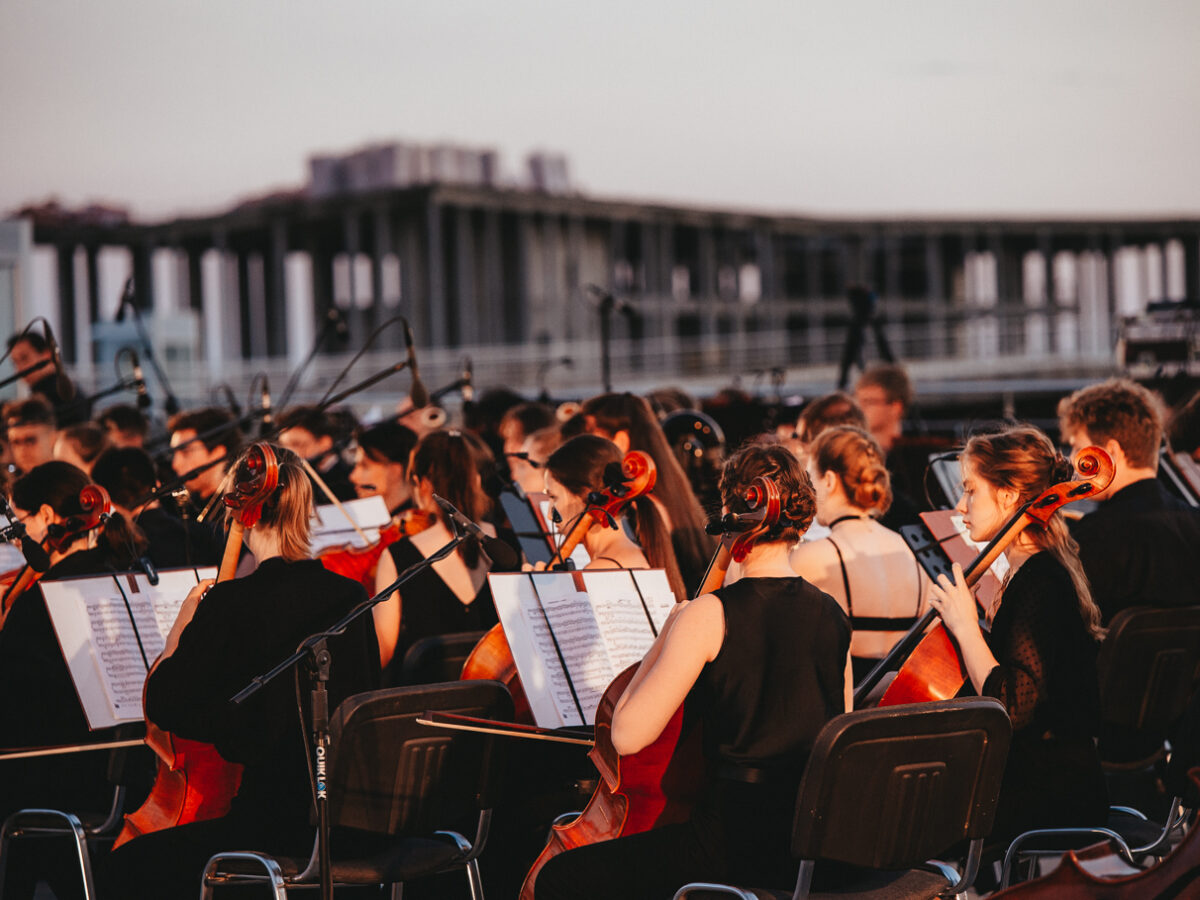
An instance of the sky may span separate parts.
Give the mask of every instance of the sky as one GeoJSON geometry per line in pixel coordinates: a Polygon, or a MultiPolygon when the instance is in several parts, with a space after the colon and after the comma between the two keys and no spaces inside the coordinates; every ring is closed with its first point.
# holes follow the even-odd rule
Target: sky
{"type": "Polygon", "coordinates": [[[515,176],[529,151],[543,149],[566,154],[574,186],[586,194],[729,208],[827,215],[1200,216],[1200,4],[1193,0],[1114,3],[1049,0],[871,0],[867,2],[608,0],[603,3],[457,0],[418,3],[395,0],[1,0],[0,5],[0,213],[54,196],[69,206],[98,201],[126,207],[142,221],[219,211],[247,196],[303,185],[312,152],[345,152],[372,141],[452,142],[499,149],[504,168],[515,176]]]}

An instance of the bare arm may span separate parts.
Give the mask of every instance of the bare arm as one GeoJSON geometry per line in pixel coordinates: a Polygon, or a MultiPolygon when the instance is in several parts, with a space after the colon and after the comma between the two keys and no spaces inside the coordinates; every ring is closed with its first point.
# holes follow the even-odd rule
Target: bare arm
{"type": "Polygon", "coordinates": [[[705,665],[719,653],[724,637],[724,612],[718,597],[708,594],[681,606],[668,621],[615,708],[612,726],[612,741],[617,752],[624,755],[637,752],[657,739],[696,681],[705,665]]]}
{"type": "MultiPolygon", "coordinates": [[[[394,656],[398,640],[401,621],[402,606],[399,591],[394,591],[388,598],[373,607],[372,612],[380,654],[381,667],[386,667],[394,656]]],[[[377,569],[375,588],[377,593],[395,581],[398,575],[394,561],[390,553],[385,550],[380,557],[377,569]]]]}

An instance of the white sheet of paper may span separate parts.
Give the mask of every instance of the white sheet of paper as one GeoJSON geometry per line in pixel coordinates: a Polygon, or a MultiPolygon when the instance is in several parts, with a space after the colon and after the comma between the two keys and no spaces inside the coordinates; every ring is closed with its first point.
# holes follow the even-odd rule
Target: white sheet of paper
{"type": "Polygon", "coordinates": [[[314,556],[327,547],[345,544],[360,548],[366,545],[351,523],[357,524],[372,542],[378,540],[379,530],[390,522],[391,517],[384,500],[380,495],[343,502],[344,513],[332,504],[316,506],[311,523],[311,551],[314,556]]]}
{"type": "Polygon", "coordinates": [[[43,596],[88,723],[93,730],[142,719],[142,689],[150,665],[162,651],[167,634],[189,589],[201,578],[216,576],[215,568],[162,571],[159,586],[151,586],[145,574],[118,574],[40,582],[43,596]]]}

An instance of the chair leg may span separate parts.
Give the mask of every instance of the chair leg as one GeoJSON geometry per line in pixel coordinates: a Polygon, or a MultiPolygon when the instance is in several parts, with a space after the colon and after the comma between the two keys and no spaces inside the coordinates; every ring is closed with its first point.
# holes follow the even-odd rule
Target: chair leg
{"type": "Polygon", "coordinates": [[[85,900],[95,900],[96,892],[91,868],[87,835],[78,818],[73,814],[56,810],[26,809],[12,814],[4,823],[0,840],[0,895],[2,895],[5,874],[5,862],[12,836],[21,836],[22,829],[21,818],[32,816],[51,817],[64,822],[65,828],[57,828],[32,824],[25,827],[31,832],[43,832],[51,836],[71,837],[74,843],[76,859],[79,865],[85,900]]]}
{"type": "Polygon", "coordinates": [[[395,882],[391,885],[390,900],[402,900],[404,887],[403,882],[395,882]]]}
{"type": "Polygon", "coordinates": [[[248,851],[234,851],[217,854],[210,858],[203,871],[201,883],[201,900],[211,900],[213,887],[220,881],[219,869],[222,862],[229,859],[236,859],[253,861],[263,866],[275,900],[287,900],[286,886],[280,867],[275,859],[260,853],[248,851]]]}
{"type": "Polygon", "coordinates": [[[480,872],[477,859],[471,859],[465,867],[472,900],[484,900],[484,895],[480,872]]]}

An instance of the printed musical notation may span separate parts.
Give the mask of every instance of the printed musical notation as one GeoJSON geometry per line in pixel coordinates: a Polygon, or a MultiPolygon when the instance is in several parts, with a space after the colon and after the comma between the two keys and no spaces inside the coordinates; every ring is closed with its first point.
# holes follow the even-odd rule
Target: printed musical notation
{"type": "Polygon", "coordinates": [[[553,572],[495,574],[490,577],[494,600],[537,724],[545,728],[594,724],[596,709],[606,688],[621,671],[643,659],[675,601],[662,570],[594,570],[581,573],[553,572]],[[580,590],[576,580],[581,577],[585,590],[580,590]]]}

